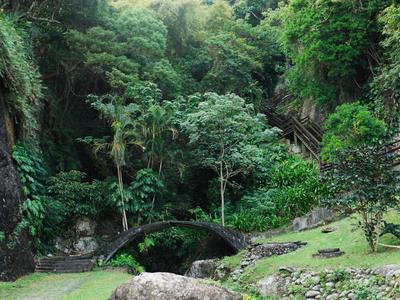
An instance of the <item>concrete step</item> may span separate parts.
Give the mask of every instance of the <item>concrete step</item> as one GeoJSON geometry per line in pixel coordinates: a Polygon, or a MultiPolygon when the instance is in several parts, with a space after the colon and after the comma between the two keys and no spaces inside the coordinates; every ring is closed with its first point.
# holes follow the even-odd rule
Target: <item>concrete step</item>
{"type": "Polygon", "coordinates": [[[35,272],[47,272],[66,273],[70,273],[90,271],[94,265],[96,260],[94,258],[80,257],[47,257],[38,260],[36,264],[35,272]]]}

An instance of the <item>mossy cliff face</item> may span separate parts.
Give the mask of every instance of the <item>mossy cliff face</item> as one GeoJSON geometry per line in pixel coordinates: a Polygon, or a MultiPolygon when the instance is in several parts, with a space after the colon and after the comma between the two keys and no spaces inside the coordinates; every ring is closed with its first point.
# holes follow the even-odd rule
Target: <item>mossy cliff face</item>
{"type": "Polygon", "coordinates": [[[16,169],[11,158],[9,145],[7,135],[5,116],[4,110],[0,109],[0,281],[14,280],[18,277],[34,270],[34,262],[27,233],[23,230],[19,230],[18,227],[22,217],[21,209],[22,201],[21,189],[16,169]]]}
{"type": "Polygon", "coordinates": [[[16,139],[30,143],[33,147],[37,147],[37,140],[36,133],[38,129],[37,117],[40,105],[41,85],[37,69],[29,54],[29,41],[25,41],[13,20],[0,11],[0,280],[13,280],[18,277],[34,270],[34,263],[28,235],[22,225],[22,207],[23,197],[17,172],[10,154],[10,150],[16,139]]]}

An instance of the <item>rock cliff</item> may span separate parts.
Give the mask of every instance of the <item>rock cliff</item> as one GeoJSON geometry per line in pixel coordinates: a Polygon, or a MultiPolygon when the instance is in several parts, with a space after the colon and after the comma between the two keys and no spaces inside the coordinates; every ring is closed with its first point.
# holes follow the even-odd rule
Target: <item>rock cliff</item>
{"type": "Polygon", "coordinates": [[[22,218],[21,207],[23,199],[22,198],[21,189],[16,169],[11,158],[5,123],[4,112],[0,107],[0,281],[14,280],[18,277],[34,270],[34,263],[28,236],[26,232],[17,228],[22,218]]]}

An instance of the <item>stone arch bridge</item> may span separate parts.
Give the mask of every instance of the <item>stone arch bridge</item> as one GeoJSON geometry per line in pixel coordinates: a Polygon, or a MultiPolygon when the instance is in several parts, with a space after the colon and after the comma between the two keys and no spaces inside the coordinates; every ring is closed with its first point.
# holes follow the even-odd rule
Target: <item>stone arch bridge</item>
{"type": "Polygon", "coordinates": [[[246,247],[249,243],[249,239],[245,234],[217,224],[203,222],[185,221],[164,221],[162,222],[157,222],[144,225],[124,231],[113,240],[97,250],[93,255],[98,257],[102,256],[105,262],[109,261],[117,251],[137,238],[142,236],[148,234],[164,230],[173,227],[185,227],[204,230],[220,238],[235,252],[237,252],[246,247]]]}
{"type": "Polygon", "coordinates": [[[249,245],[249,239],[245,234],[217,224],[201,222],[183,221],[165,221],[146,224],[123,232],[116,237],[112,241],[107,243],[94,252],[89,254],[80,256],[54,257],[47,257],[36,260],[36,272],[57,272],[61,273],[72,272],[82,272],[90,270],[96,264],[96,259],[101,257],[104,262],[108,262],[117,251],[134,240],[147,234],[164,230],[173,227],[187,227],[206,231],[223,240],[235,253],[249,245]]]}

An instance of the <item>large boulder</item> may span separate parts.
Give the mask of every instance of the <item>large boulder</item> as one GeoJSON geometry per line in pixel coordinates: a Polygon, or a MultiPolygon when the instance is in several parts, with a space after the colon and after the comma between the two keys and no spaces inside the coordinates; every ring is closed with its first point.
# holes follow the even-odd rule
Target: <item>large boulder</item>
{"type": "Polygon", "coordinates": [[[268,276],[260,280],[256,283],[256,288],[258,293],[263,297],[267,297],[280,298],[287,290],[289,286],[289,280],[276,274],[274,275],[268,276]]]}
{"type": "Polygon", "coordinates": [[[92,220],[87,217],[84,217],[80,218],[76,221],[75,226],[76,235],[79,237],[86,237],[94,235],[96,227],[96,222],[92,220]]]}
{"type": "Polygon", "coordinates": [[[74,250],[75,254],[79,255],[83,255],[91,253],[98,249],[98,244],[96,240],[92,237],[82,237],[75,242],[74,246],[74,250]]]}
{"type": "Polygon", "coordinates": [[[62,256],[66,255],[70,255],[73,254],[74,242],[73,240],[69,239],[65,239],[61,237],[56,237],[55,240],[54,247],[57,251],[57,254],[62,256]]]}
{"type": "Polygon", "coordinates": [[[193,262],[190,268],[185,274],[185,276],[196,278],[211,278],[213,275],[215,271],[217,266],[216,261],[215,259],[208,259],[206,260],[198,260],[193,262]]]}
{"type": "Polygon", "coordinates": [[[15,280],[16,278],[34,270],[34,262],[28,235],[19,225],[22,219],[21,208],[23,200],[20,183],[16,169],[11,158],[7,135],[6,125],[4,114],[4,109],[1,104],[2,98],[0,89],[0,281],[15,280]]]}
{"type": "Polygon", "coordinates": [[[186,300],[240,300],[243,298],[240,294],[221,288],[203,283],[201,280],[187,277],[170,273],[142,273],[142,274],[127,282],[121,285],[114,291],[109,300],[186,300]]]}

